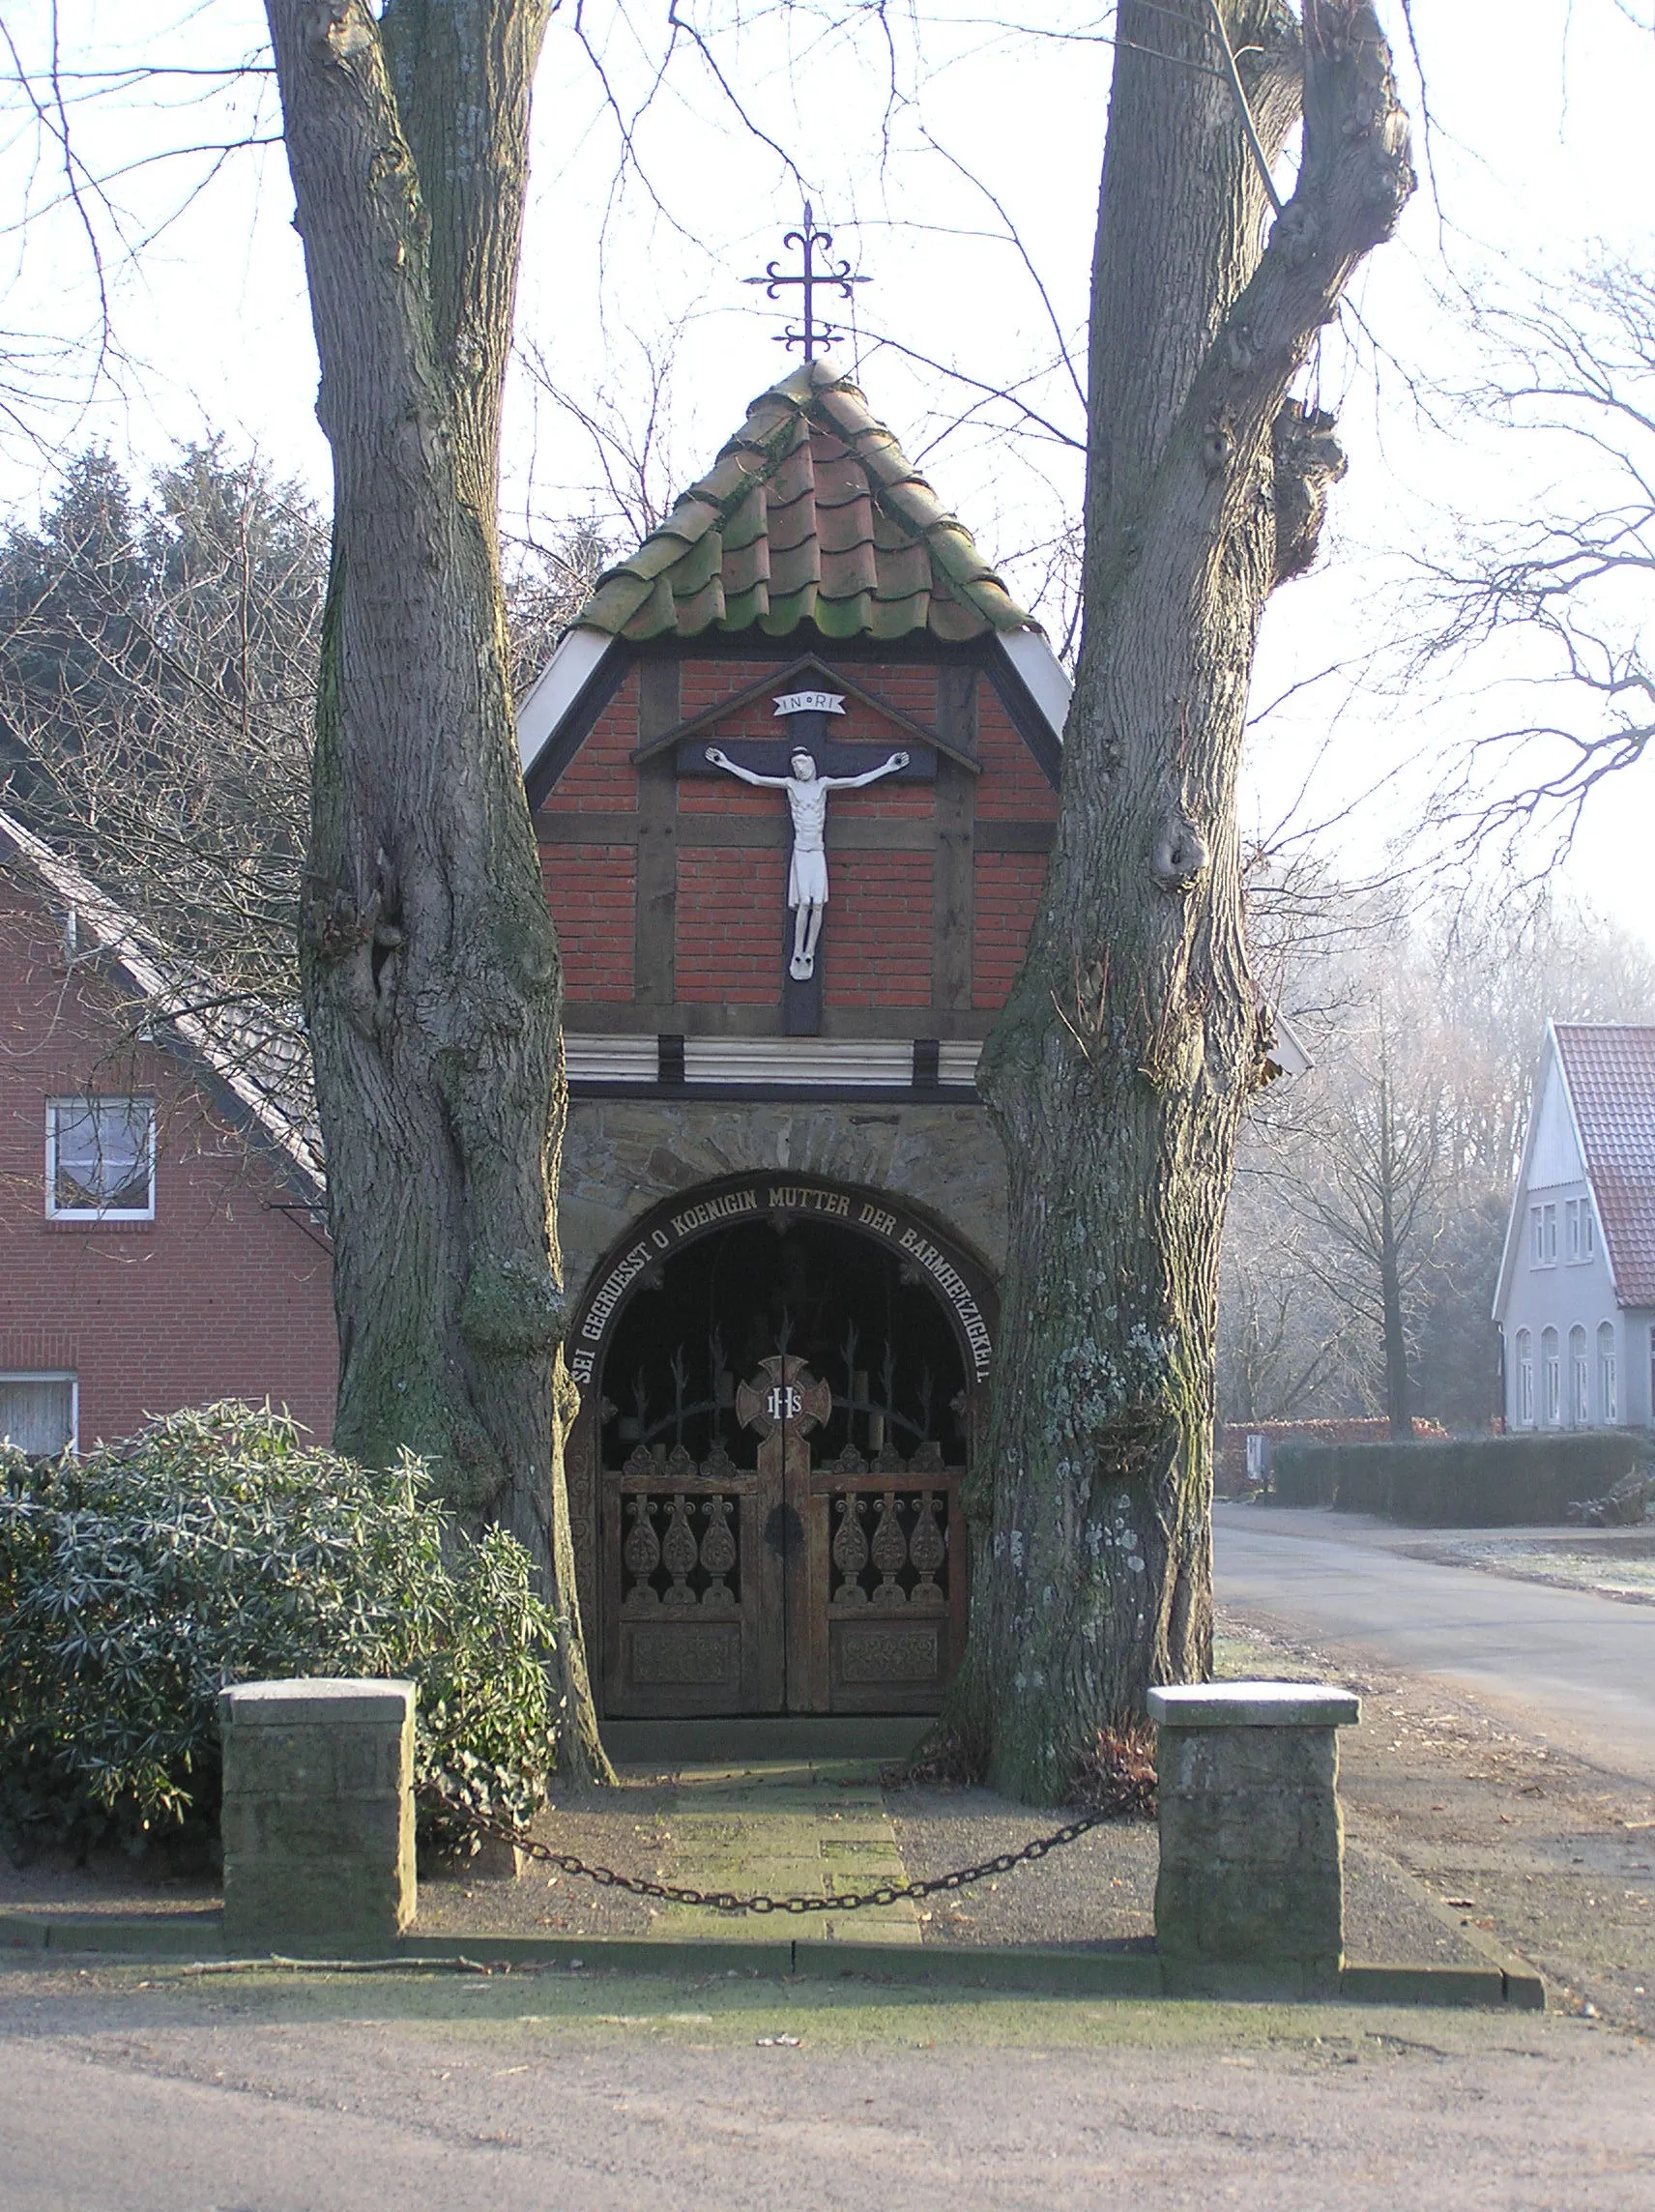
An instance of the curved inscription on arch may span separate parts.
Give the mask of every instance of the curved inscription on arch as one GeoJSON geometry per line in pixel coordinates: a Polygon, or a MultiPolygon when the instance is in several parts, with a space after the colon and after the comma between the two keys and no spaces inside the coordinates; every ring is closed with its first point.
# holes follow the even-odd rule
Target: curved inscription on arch
{"type": "Polygon", "coordinates": [[[688,1241],[744,1221],[784,1214],[824,1218],[888,1246],[927,1279],[954,1322],[973,1382],[981,1383],[991,1367],[993,1293],[985,1272],[928,1219],[884,1192],[777,1172],[712,1183],[654,1208],[637,1223],[630,1243],[599,1263],[565,1345],[571,1379],[583,1391],[591,1384],[610,1327],[642,1278],[655,1265],[688,1241]]]}

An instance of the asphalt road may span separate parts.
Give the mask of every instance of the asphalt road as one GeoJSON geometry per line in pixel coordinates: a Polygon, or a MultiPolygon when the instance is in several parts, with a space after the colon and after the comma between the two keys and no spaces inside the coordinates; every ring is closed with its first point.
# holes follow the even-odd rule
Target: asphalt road
{"type": "Polygon", "coordinates": [[[1220,1503],[1215,1510],[1215,1580],[1220,1606],[1300,1634],[1358,1646],[1399,1669],[1445,1679],[1501,1707],[1566,1747],[1621,1774],[1655,1784],[1655,1608],[1409,1557],[1410,1549],[1451,1542],[1455,1532],[1402,1529],[1362,1517],[1220,1503]]]}
{"type": "Polygon", "coordinates": [[[800,1995],[781,1985],[711,1990],[603,1978],[576,2019],[559,2010],[574,1994],[527,1984],[288,1986],[189,1988],[127,1972],[94,1986],[0,1975],[0,2205],[7,2212],[697,2212],[711,2202],[734,2212],[1104,2212],[1237,2206],[1285,2212],[1643,2212],[1655,2196],[1655,2069],[1641,2045],[1576,2019],[1298,2008],[893,2002],[875,1992],[800,1995]]]}

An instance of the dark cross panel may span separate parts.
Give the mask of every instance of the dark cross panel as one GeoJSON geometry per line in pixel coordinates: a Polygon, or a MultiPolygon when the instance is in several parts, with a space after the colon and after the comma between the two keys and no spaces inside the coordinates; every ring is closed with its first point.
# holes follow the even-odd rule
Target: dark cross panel
{"type": "MultiPolygon", "coordinates": [[[[705,733],[680,742],[675,751],[679,775],[723,777],[727,774],[707,758],[710,744],[754,773],[782,777],[790,774],[793,754],[803,749],[813,757],[820,777],[857,776],[882,765],[894,751],[907,751],[907,764],[882,780],[882,784],[938,782],[938,755],[928,746],[902,734],[900,743],[851,741],[828,735],[829,727],[841,717],[817,710],[803,710],[785,717],[785,728],[772,738],[723,742],[705,733]]],[[[821,1034],[825,1001],[825,960],[831,933],[826,926],[818,944],[812,976],[799,981],[790,974],[790,956],[795,926],[791,910],[783,907],[781,920],[782,1033],[792,1037],[821,1034]]],[[[778,792],[775,801],[786,813],[786,797],[778,792]]],[[[793,840],[789,832],[788,857],[791,865],[793,840]]],[[[846,794],[846,800],[853,804],[857,794],[846,794]]]]}

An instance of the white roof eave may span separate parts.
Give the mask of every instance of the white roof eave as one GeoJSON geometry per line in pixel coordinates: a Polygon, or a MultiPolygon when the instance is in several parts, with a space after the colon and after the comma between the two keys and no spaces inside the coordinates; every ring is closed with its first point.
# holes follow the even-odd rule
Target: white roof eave
{"type": "Polygon", "coordinates": [[[1072,696],[1072,684],[1043,632],[1032,626],[1016,630],[996,632],[999,644],[1059,742],[1062,742],[1072,696]]]}
{"type": "Polygon", "coordinates": [[[610,633],[579,626],[569,629],[560,641],[551,657],[523,699],[515,716],[522,772],[527,777],[616,640],[610,633]]]}

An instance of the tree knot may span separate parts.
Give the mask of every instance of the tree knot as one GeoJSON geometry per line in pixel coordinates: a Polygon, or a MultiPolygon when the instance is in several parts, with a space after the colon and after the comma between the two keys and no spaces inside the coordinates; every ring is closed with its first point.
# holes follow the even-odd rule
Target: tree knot
{"type": "Polygon", "coordinates": [[[1209,852],[1201,832],[1176,805],[1166,814],[1152,843],[1149,864],[1153,879],[1164,890],[1183,894],[1191,890],[1208,864],[1209,852]]]}
{"type": "Polygon", "coordinates": [[[1234,442],[1232,419],[1225,411],[1211,419],[1203,434],[1201,446],[1201,455],[1204,468],[1209,478],[1216,477],[1226,469],[1234,451],[1234,442]]]}
{"type": "Polygon", "coordinates": [[[1296,197],[1287,205],[1274,225],[1270,242],[1271,247],[1282,252],[1291,268],[1301,269],[1314,257],[1321,244],[1321,226],[1317,214],[1296,197]]]}
{"type": "Polygon", "coordinates": [[[377,35],[362,0],[311,0],[305,26],[305,43],[325,59],[336,64],[345,64],[375,45],[377,35]]]}
{"type": "Polygon", "coordinates": [[[1306,571],[1314,562],[1332,486],[1347,474],[1348,460],[1335,433],[1335,417],[1288,397],[1278,411],[1272,427],[1273,495],[1276,538],[1273,580],[1275,585],[1306,571]]]}
{"type": "Polygon", "coordinates": [[[502,1357],[527,1356],[549,1351],[566,1334],[568,1309],[549,1265],[537,1254],[502,1259],[484,1258],[475,1265],[466,1283],[458,1317],[461,1332],[477,1352],[502,1357]]]}

